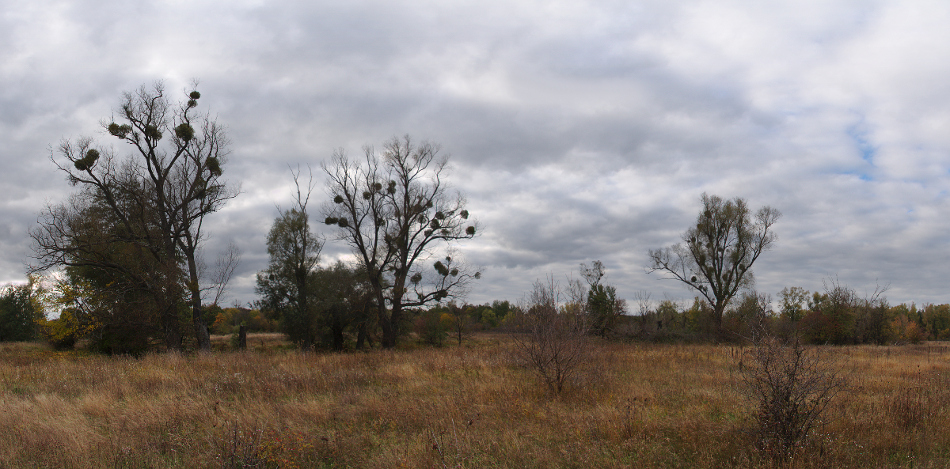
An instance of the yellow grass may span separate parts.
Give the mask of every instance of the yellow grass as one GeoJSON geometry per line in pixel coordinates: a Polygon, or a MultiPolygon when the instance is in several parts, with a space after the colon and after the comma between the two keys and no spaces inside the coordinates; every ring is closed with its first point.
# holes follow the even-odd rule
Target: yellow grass
{"type": "MultiPolygon", "coordinates": [[[[287,350],[275,336],[253,336],[247,352],[218,352],[208,355],[155,354],[140,359],[54,352],[34,344],[0,344],[0,467],[370,467],[504,467],[527,468],[560,467],[772,467],[751,448],[752,406],[736,391],[734,370],[740,349],[726,346],[598,343],[589,369],[561,396],[553,399],[531,373],[513,360],[513,342],[501,336],[478,336],[462,347],[422,348],[347,354],[303,354],[287,350]]],[[[796,459],[781,467],[876,468],[881,467],[950,467],[950,348],[942,344],[899,347],[864,346],[823,349],[850,380],[850,388],[829,409],[827,423],[796,459]]]]}

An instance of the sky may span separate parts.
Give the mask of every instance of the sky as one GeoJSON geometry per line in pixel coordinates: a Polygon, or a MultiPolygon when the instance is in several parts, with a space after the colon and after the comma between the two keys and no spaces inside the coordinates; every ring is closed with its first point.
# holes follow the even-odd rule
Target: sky
{"type": "MultiPolygon", "coordinates": [[[[676,244],[700,212],[702,193],[745,198],[750,207],[772,206],[784,214],[774,227],[779,239],[753,266],[757,290],[776,299],[781,289],[794,286],[820,292],[829,281],[851,287],[862,297],[885,285],[890,303],[950,303],[950,17],[950,3],[943,1],[787,0],[458,1],[407,0],[287,1],[230,0],[148,1],[0,0],[0,213],[0,283],[23,281],[32,254],[29,235],[43,207],[63,201],[74,191],[50,159],[61,141],[88,135],[112,146],[100,126],[119,104],[122,93],[162,80],[173,96],[198,78],[202,106],[227,128],[231,143],[225,175],[242,193],[207,221],[206,261],[210,264],[232,241],[244,253],[225,302],[244,305],[255,300],[254,275],[268,264],[265,237],[280,207],[290,207],[294,187],[290,168],[314,169],[316,220],[326,197],[320,165],[341,148],[353,156],[402,134],[439,144],[451,160],[450,186],[464,195],[481,228],[478,238],[457,245],[458,253],[483,273],[464,299],[473,303],[521,299],[537,278],[578,279],[579,264],[602,260],[610,283],[632,304],[638,298],[690,300],[695,294],[677,282],[647,271],[649,249],[676,244]]],[[[322,262],[348,258],[350,251],[327,226],[314,223],[313,230],[328,237],[322,262]]]]}

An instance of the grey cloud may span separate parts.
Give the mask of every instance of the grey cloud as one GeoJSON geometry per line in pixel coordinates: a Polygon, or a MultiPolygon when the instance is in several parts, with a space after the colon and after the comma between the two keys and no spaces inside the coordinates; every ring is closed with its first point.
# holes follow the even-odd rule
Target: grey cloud
{"type": "MultiPolygon", "coordinates": [[[[24,237],[45,202],[62,200],[71,190],[47,158],[61,138],[96,134],[123,92],[162,78],[174,94],[196,77],[210,111],[229,129],[233,150],[226,171],[244,193],[209,221],[208,264],[232,239],[245,253],[231,297],[240,302],[253,301],[254,274],[267,264],[264,240],[278,207],[289,204],[292,185],[288,166],[310,165],[321,182],[319,165],[338,147],[358,155],[363,144],[377,145],[404,133],[441,143],[454,162],[450,182],[467,196],[470,210],[484,224],[481,237],[460,246],[463,256],[486,271],[469,300],[518,299],[536,277],[569,275],[581,261],[604,260],[609,276],[626,299],[645,289],[655,298],[692,298],[692,292],[644,271],[647,249],[671,245],[696,217],[701,192],[746,197],[752,206],[772,205],[783,211],[778,245],[755,266],[759,289],[774,295],[786,285],[818,290],[830,275],[860,291],[875,282],[890,283],[892,300],[945,302],[948,191],[946,65],[950,9],[934,5],[925,17],[898,2],[781,2],[758,5],[651,2],[492,2],[435,4],[419,2],[213,2],[172,5],[157,2],[73,4],[0,1],[6,14],[0,25],[0,133],[4,203],[0,204],[0,279],[20,279],[29,243],[24,237]],[[858,129],[874,155],[866,160],[850,130],[858,129]]],[[[327,227],[313,223],[328,239],[325,260],[349,256],[349,250],[327,227]]],[[[326,197],[318,185],[313,208],[326,197]]]]}

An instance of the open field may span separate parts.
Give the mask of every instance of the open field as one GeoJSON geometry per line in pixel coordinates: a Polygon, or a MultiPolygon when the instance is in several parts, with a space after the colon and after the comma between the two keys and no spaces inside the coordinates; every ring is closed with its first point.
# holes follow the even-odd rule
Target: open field
{"type": "MultiPolygon", "coordinates": [[[[54,352],[36,344],[0,344],[0,467],[360,467],[381,468],[404,467],[701,467],[769,467],[751,445],[752,406],[735,390],[735,368],[740,348],[726,346],[599,343],[589,370],[561,396],[552,399],[529,371],[512,360],[513,343],[507,336],[477,336],[466,345],[346,354],[303,354],[286,350],[275,336],[251,336],[248,352],[218,352],[207,355],[154,354],[140,359],[54,352]]],[[[801,456],[786,467],[871,468],[885,467],[950,468],[950,345],[934,343],[899,347],[863,346],[824,349],[851,384],[829,408],[827,423],[801,456]]]]}

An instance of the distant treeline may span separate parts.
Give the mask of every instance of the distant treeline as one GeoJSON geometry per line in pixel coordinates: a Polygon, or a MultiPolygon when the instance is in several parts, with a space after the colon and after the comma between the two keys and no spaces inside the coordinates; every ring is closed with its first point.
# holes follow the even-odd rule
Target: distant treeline
{"type": "MultiPolygon", "coordinates": [[[[920,307],[913,303],[890,306],[882,294],[862,299],[850,288],[836,285],[823,292],[809,292],[797,287],[783,290],[774,304],[767,297],[751,292],[743,294],[734,307],[727,309],[723,319],[724,341],[747,341],[762,333],[783,337],[797,336],[811,344],[890,344],[915,343],[926,340],[950,340],[950,304],[927,304],[920,307]]],[[[530,314],[525,307],[505,300],[481,304],[457,304],[453,302],[428,308],[411,310],[399,326],[400,336],[433,345],[441,345],[449,341],[460,341],[477,331],[520,332],[530,314]]],[[[0,341],[25,341],[45,338],[59,348],[70,348],[83,338],[92,348],[107,351],[117,337],[88,330],[88,325],[76,319],[76,311],[68,310],[55,319],[45,319],[36,295],[37,287],[32,283],[26,285],[8,285],[0,295],[0,341]]],[[[618,315],[606,334],[609,338],[661,342],[700,342],[717,340],[712,308],[698,297],[689,304],[666,299],[652,305],[644,301],[635,313],[618,315]]],[[[256,308],[207,305],[202,310],[213,334],[224,335],[236,334],[242,325],[249,332],[288,331],[288,323],[273,312],[256,308]]],[[[316,348],[356,349],[361,323],[354,322],[341,331],[342,343],[334,344],[329,323],[322,322],[315,325],[316,348]]],[[[567,301],[560,306],[561,314],[575,314],[586,309],[567,301]]],[[[378,338],[371,334],[363,340],[372,346],[378,338]]],[[[354,317],[364,317],[354,312],[354,317]]]]}

